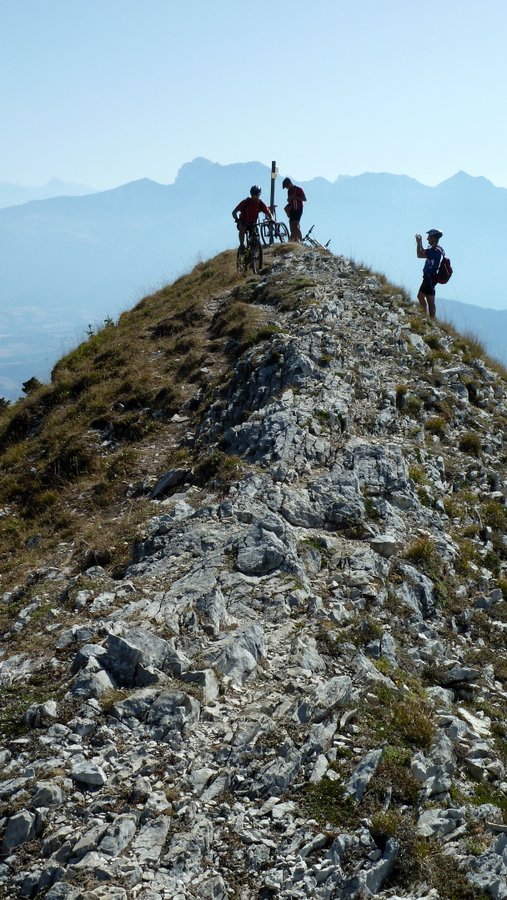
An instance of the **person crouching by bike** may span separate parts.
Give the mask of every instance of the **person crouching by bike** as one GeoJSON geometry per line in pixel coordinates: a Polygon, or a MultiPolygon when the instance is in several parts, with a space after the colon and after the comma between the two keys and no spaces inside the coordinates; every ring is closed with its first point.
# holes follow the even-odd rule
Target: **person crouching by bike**
{"type": "Polygon", "coordinates": [[[302,241],[302,236],[300,225],[300,221],[303,211],[303,205],[306,201],[306,197],[303,189],[293,184],[290,178],[286,177],[282,183],[282,187],[287,190],[287,204],[284,208],[289,220],[290,228],[290,241],[302,241]]]}
{"type": "Polygon", "coordinates": [[[274,219],[268,207],[260,200],[261,188],[255,184],[250,190],[250,196],[240,201],[231,213],[237,225],[239,234],[240,250],[241,254],[245,252],[244,240],[246,231],[255,226],[260,212],[264,213],[270,220],[274,219]]]}

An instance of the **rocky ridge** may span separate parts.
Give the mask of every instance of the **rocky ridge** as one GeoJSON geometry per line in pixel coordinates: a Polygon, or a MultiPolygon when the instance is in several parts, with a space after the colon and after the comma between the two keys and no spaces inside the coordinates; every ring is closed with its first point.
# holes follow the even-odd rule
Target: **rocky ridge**
{"type": "Polygon", "coordinates": [[[404,898],[507,897],[506,650],[507,543],[506,382],[487,362],[472,357],[458,336],[418,317],[405,296],[382,278],[330,253],[290,246],[275,254],[265,272],[242,288],[244,300],[264,308],[272,326],[271,337],[243,352],[197,423],[182,436],[182,448],[210,447],[234,462],[231,484],[195,485],[188,467],[165,472],[150,486],[153,508],[122,579],[113,579],[97,565],[80,575],[55,567],[36,572],[36,592],[4,633],[0,653],[0,683],[11,690],[19,685],[21,725],[4,730],[0,792],[0,896],[77,900],[191,900],[395,897],[404,898]],[[49,685],[45,701],[22,708],[23,684],[31,677],[49,685]],[[35,625],[52,645],[49,653],[26,652],[22,638],[35,625]],[[47,610],[45,584],[59,584],[60,605],[47,610]],[[296,300],[290,308],[276,301],[290,290],[296,300]]]}

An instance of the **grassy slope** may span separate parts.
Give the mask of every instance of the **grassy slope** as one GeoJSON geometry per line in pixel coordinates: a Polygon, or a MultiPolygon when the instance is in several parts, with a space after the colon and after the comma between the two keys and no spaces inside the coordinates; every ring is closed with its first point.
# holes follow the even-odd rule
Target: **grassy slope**
{"type": "MultiPolygon", "coordinates": [[[[199,414],[215,384],[220,380],[241,348],[261,337],[262,312],[241,298],[243,292],[248,300],[248,281],[240,286],[232,251],[197,266],[191,273],[141,301],[114,324],[109,324],[56,363],[49,386],[36,384],[27,397],[4,409],[0,418],[0,590],[10,590],[28,570],[42,564],[93,551],[114,569],[121,565],[128,542],[128,534],[112,554],[117,517],[134,505],[125,497],[126,485],[156,477],[179,459],[176,451],[186,424],[172,419],[177,412],[187,419],[199,414]]],[[[136,501],[136,513],[127,517],[134,531],[137,518],[143,515],[142,504],[136,501]]]]}
{"type": "MultiPolygon", "coordinates": [[[[97,559],[119,573],[128,556],[131,539],[146,511],[141,500],[127,497],[127,485],[153,481],[169,467],[186,462],[204,478],[213,468],[181,445],[189,421],[200,416],[243,348],[270,335],[269,306],[275,306],[280,314],[291,307],[293,295],[302,291],[301,277],[259,289],[257,279],[239,281],[232,250],[197,266],[192,272],[142,300],[115,323],[107,325],[57,362],[49,385],[36,384],[27,397],[0,411],[0,591],[9,591],[23,579],[23,573],[40,566],[71,560],[73,567],[97,559]]],[[[461,336],[450,326],[444,326],[464,360],[484,356],[484,348],[471,335],[461,336]]],[[[435,366],[445,363],[437,342],[433,351],[435,366]]],[[[415,319],[412,323],[423,335],[430,323],[415,319]]],[[[368,272],[359,266],[359,280],[368,272]]],[[[288,249],[281,245],[274,253],[288,249]]]]}

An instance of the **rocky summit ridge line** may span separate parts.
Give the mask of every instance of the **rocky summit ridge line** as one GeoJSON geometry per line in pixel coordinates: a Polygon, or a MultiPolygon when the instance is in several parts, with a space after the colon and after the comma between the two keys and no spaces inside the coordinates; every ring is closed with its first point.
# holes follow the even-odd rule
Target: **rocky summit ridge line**
{"type": "Polygon", "coordinates": [[[10,729],[3,715],[0,787],[0,896],[76,900],[324,900],[507,897],[507,732],[506,728],[507,462],[506,450],[507,386],[500,372],[472,353],[459,334],[420,318],[405,296],[381,277],[332,254],[289,244],[273,253],[260,277],[209,299],[210,309],[225,310],[236,292],[269,322],[265,339],[243,350],[197,417],[177,416],[187,463],[156,474],[148,485],[151,509],[121,578],[96,565],[77,575],[69,567],[41,566],[0,645],[0,685],[19,694],[19,719],[10,729]],[[204,448],[234,459],[228,485],[211,473],[207,483],[194,480],[190,458],[204,448]],[[46,700],[23,707],[24,685],[51,674],[46,700]],[[34,628],[51,643],[47,653],[27,652],[23,637],[34,628]],[[60,602],[48,610],[44,592],[57,583],[60,602]]]}

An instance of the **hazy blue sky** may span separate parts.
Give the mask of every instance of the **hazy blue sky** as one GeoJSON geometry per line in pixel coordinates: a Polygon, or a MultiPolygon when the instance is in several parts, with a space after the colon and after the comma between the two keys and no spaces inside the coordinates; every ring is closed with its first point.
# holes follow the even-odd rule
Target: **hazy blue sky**
{"type": "Polygon", "coordinates": [[[398,0],[294,0],[286,4],[263,0],[53,0],[0,0],[0,124],[0,181],[39,185],[53,176],[105,188],[143,177],[170,184],[182,164],[200,155],[218,163],[278,160],[281,171],[299,180],[375,171],[407,174],[430,186],[463,169],[507,188],[507,117],[505,113],[507,3],[503,0],[448,0],[429,4],[398,0]]]}

